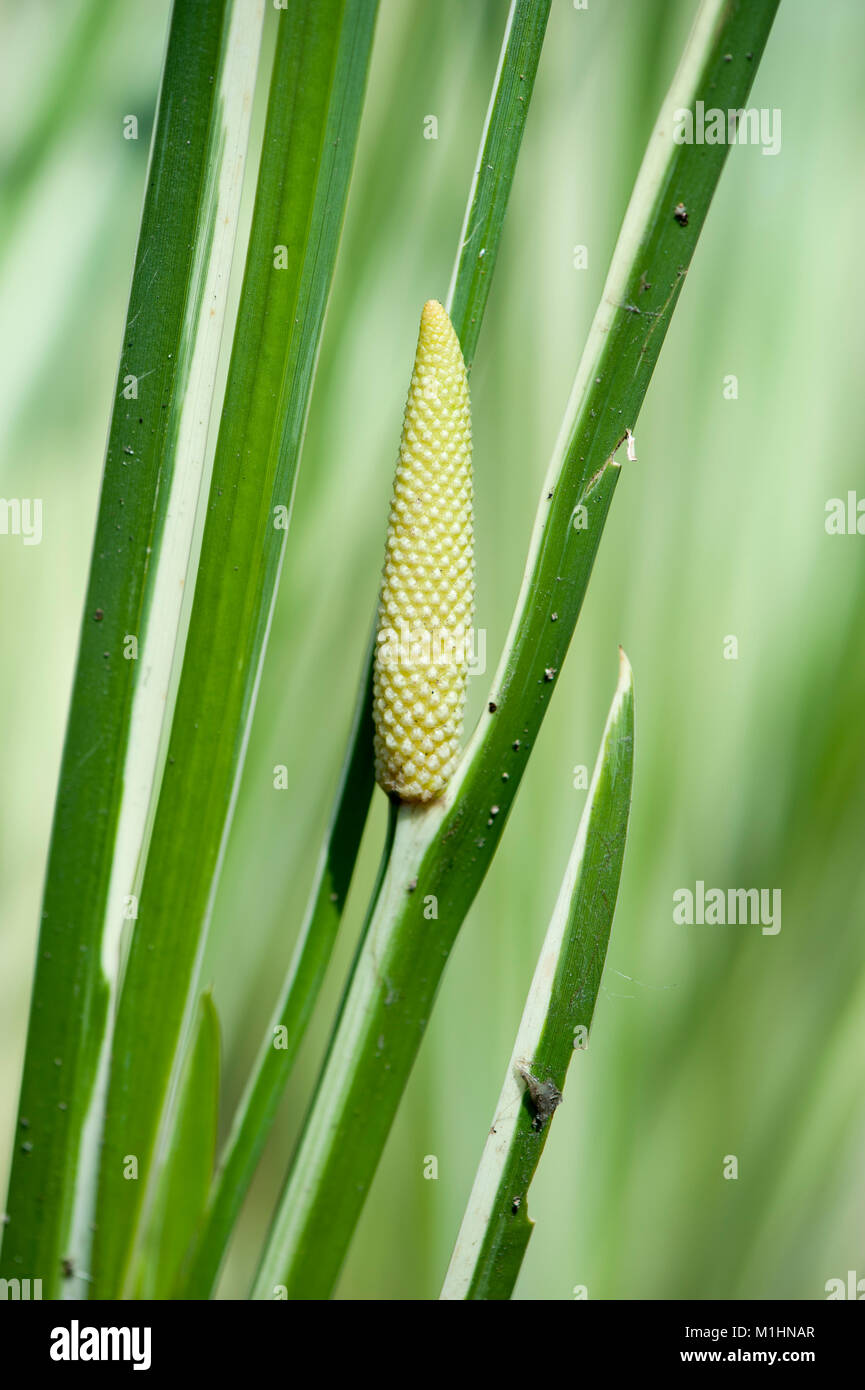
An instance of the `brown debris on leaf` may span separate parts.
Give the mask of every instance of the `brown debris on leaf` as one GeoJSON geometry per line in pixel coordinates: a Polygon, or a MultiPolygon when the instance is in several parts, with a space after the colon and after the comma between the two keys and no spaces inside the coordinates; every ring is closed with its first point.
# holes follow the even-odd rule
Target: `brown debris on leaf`
{"type": "Polygon", "coordinates": [[[525,1062],[517,1062],[516,1070],[526,1083],[529,1097],[536,1112],[532,1127],[540,1131],[563,1099],[562,1095],[551,1079],[541,1083],[525,1062]]]}

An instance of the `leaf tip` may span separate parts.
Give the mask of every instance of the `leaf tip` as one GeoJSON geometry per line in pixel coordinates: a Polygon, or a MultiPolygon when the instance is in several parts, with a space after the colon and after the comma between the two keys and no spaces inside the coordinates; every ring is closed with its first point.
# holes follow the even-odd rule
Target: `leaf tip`
{"type": "Polygon", "coordinates": [[[633,684],[633,673],[631,665],[623,646],[618,646],[619,658],[618,691],[623,691],[633,684]]]}

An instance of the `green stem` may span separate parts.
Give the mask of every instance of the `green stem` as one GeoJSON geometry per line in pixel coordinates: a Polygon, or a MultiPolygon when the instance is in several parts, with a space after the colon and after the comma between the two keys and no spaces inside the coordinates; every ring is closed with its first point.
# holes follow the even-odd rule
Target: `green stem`
{"type": "Polygon", "coordinates": [[[253,1288],[253,1297],[322,1298],[333,1290],[425,1029],[449,951],[495,851],[575,627],[620,469],[611,459],[634,425],[727,154],[727,145],[674,144],[673,111],[694,106],[697,100],[726,109],[744,106],[779,0],[705,0],[643,161],[573,390],[538,511],[524,582],[504,654],[484,712],[456,779],[440,801],[426,808],[402,807],[391,862],[268,1241],[253,1288]]]}

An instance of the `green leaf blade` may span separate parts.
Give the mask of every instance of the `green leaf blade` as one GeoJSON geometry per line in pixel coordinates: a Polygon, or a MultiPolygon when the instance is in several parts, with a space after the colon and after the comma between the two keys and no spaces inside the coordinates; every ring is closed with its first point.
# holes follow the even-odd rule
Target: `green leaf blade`
{"type": "Polygon", "coordinates": [[[588,1035],[601,982],[621,876],[632,793],[634,741],[633,681],[630,666],[621,652],[619,683],[611,706],[572,854],[541,952],[478,1171],[441,1295],[442,1299],[510,1299],[533,1228],[528,1209],[528,1191],[550,1131],[554,1112],[541,1123],[519,1071],[524,1066],[543,1084],[551,1081],[562,1094],[569,1065],[584,1031],[588,1035]]]}
{"type": "Polygon", "coordinates": [[[449,314],[460,341],[467,372],[471,370],[497,258],[507,208],[550,11],[551,0],[512,0],[468,205],[447,303],[449,314]]]}
{"type": "Polygon", "coordinates": [[[194,1032],[185,1064],[174,1124],[159,1179],[159,1187],[154,1204],[154,1218],[147,1231],[147,1248],[137,1282],[136,1297],[149,1300],[177,1297],[177,1285],[183,1262],[203,1213],[213,1173],[218,1121],[220,1073],[220,1032],[217,1012],[209,990],[201,995],[194,1032]]]}

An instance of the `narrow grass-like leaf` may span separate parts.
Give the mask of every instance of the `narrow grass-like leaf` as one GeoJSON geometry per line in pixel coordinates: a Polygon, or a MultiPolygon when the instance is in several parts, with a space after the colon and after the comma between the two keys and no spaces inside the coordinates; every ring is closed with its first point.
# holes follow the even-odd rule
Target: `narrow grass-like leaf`
{"type": "Polygon", "coordinates": [[[299,0],[281,13],[253,222],[214,467],[194,600],[172,731],[119,1013],[100,1181],[99,1224],[94,1243],[94,1290],[97,1297],[118,1297],[126,1288],[132,1253],[152,1196],[151,1182],[165,1143],[157,1142],[160,1123],[171,1126],[163,1109],[175,1091],[177,1066],[197,998],[197,972],[244,756],[282,559],[316,358],[342,223],[366,79],[377,0],[299,0]],[[127,1153],[139,1159],[139,1182],[125,1181],[122,1167],[127,1153]]]}
{"type": "Polygon", "coordinates": [[[184,1257],[203,1213],[212,1177],[217,1138],[220,1068],[220,1042],[219,1021],[211,993],[202,993],[189,1053],[185,1058],[174,1122],[145,1241],[146,1250],[136,1278],[136,1298],[160,1299],[176,1297],[176,1284],[184,1257]]]}
{"type": "Polygon", "coordinates": [[[573,850],[534,974],[511,1057],[441,1295],[443,1299],[510,1299],[533,1227],[528,1212],[528,1191],[542,1154],[575,1048],[585,1049],[601,981],[618,894],[630,810],[634,747],[633,673],[622,651],[619,678],[573,850]]]}
{"type": "MultiPolygon", "coordinates": [[[[372,640],[369,647],[334,807],[300,935],[281,996],[238,1109],[219,1166],[208,1219],[189,1286],[190,1296],[203,1297],[213,1288],[234,1223],[267,1138],[281,1096],[320,989],[337,934],[373,792],[372,640]]],[[[478,342],[550,8],[550,0],[512,0],[458,248],[448,300],[450,315],[469,369],[478,342]]]]}
{"type": "Polygon", "coordinates": [[[704,0],[644,158],[577,376],[541,499],[522,589],[488,704],[456,777],[444,796],[427,807],[401,807],[389,868],[359,956],[253,1290],[253,1297],[326,1298],[333,1288],[426,1026],[449,951],[493,856],[577,621],[620,470],[612,456],[633,428],[728,151],[728,145],[678,144],[673,141],[674,112],[700,102],[726,110],[744,107],[779,0],[704,0]],[[430,898],[438,904],[435,922],[424,913],[430,898]]]}
{"type": "Polygon", "coordinates": [[[551,0],[512,0],[482,137],[446,306],[459,339],[467,371],[471,371],[501,240],[505,216],[549,16],[551,0]]]}
{"type": "Polygon", "coordinates": [[[113,1004],[120,977],[124,929],[133,921],[149,812],[159,776],[177,649],[182,646],[183,586],[193,544],[195,507],[204,472],[207,433],[235,234],[263,12],[259,0],[178,0],[173,12],[109,438],[93,554],[52,834],[3,1255],[4,1274],[42,1278],[45,1297],[56,1297],[64,1269],[66,1293],[85,1292],[77,1271],[86,1271],[113,1004]]]}

